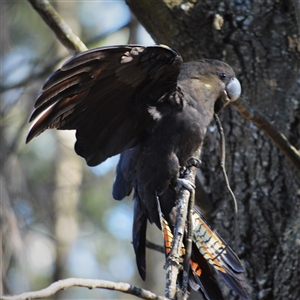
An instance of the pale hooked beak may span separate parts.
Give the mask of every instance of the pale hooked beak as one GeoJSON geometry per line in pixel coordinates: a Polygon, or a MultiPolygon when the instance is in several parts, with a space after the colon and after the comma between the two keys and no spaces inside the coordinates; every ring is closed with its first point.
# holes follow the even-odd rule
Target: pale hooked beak
{"type": "Polygon", "coordinates": [[[240,83],[238,79],[234,77],[227,85],[226,88],[227,97],[229,98],[230,102],[236,101],[239,97],[241,93],[241,87],[240,83]]]}
{"type": "Polygon", "coordinates": [[[239,97],[241,93],[241,86],[239,80],[234,77],[227,85],[221,96],[222,97],[219,97],[215,103],[214,111],[217,113],[225,106],[226,106],[231,102],[236,101],[239,97]]]}

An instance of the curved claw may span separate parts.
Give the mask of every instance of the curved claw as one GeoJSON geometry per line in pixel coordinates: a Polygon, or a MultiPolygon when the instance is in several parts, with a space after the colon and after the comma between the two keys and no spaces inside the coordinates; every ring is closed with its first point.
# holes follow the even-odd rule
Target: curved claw
{"type": "Polygon", "coordinates": [[[179,191],[182,187],[183,188],[187,189],[190,193],[194,192],[195,188],[195,184],[194,184],[188,180],[187,179],[179,178],[177,180],[177,185],[176,189],[179,191]]]}
{"type": "Polygon", "coordinates": [[[187,162],[185,166],[181,166],[180,169],[180,177],[184,177],[187,173],[191,171],[190,169],[191,167],[200,168],[200,166],[202,162],[201,160],[195,157],[191,157],[187,162]]]}

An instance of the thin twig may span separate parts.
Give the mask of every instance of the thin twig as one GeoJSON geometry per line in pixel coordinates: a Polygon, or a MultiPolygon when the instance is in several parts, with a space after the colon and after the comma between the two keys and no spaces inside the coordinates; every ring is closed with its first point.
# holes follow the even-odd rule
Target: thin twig
{"type": "Polygon", "coordinates": [[[52,30],[55,34],[58,39],[67,49],[69,53],[73,55],[80,52],[87,50],[87,48],[77,35],[74,34],[72,30],[54,8],[47,0],[28,0],[34,8],[39,14],[45,22],[52,30]]]}
{"type": "Polygon", "coordinates": [[[160,245],[158,245],[148,240],[146,240],[146,247],[150,249],[155,250],[161,253],[165,254],[164,247],[160,245]]]}
{"type": "MultiPolygon", "coordinates": [[[[231,189],[225,166],[226,156],[225,139],[223,127],[217,114],[214,114],[214,118],[220,135],[221,143],[221,163],[220,161],[221,168],[226,184],[227,189],[229,192],[231,196],[234,203],[234,224],[233,233],[230,240],[229,244],[231,244],[236,235],[237,229],[237,222],[238,210],[237,201],[235,195],[231,189]]],[[[227,247],[227,244],[226,247],[213,259],[215,259],[224,252],[227,247]]]]}
{"type": "MultiPolygon", "coordinates": [[[[55,66],[58,62],[62,60],[62,58],[61,57],[56,59],[52,59],[51,63],[47,63],[41,70],[36,71],[35,69],[37,65],[41,63],[40,60],[38,60],[32,63],[32,65],[31,69],[28,73],[25,78],[18,82],[13,84],[4,84],[1,81],[0,86],[0,93],[4,92],[8,90],[19,88],[22,88],[36,79],[40,79],[47,75],[52,71],[53,71],[53,66],[55,66]]],[[[10,71],[6,72],[9,73],[10,71]]]]}
{"type": "Polygon", "coordinates": [[[300,171],[300,153],[295,147],[291,145],[287,138],[281,133],[275,125],[271,124],[267,117],[262,114],[256,110],[251,108],[247,103],[240,98],[236,101],[232,102],[232,103],[238,110],[241,115],[248,120],[251,120],[257,127],[261,129],[272,139],[275,144],[290,161],[297,170],[300,171]]]}
{"type": "Polygon", "coordinates": [[[53,295],[57,293],[58,291],[67,289],[71,287],[85,287],[90,289],[99,288],[107,289],[112,290],[119,291],[124,293],[133,295],[142,299],[147,299],[166,300],[166,298],[162,296],[159,296],[147,290],[136,287],[127,283],[117,282],[119,283],[109,281],[92,279],[72,278],[67,278],[69,279],[60,280],[51,284],[51,285],[44,289],[38,291],[28,292],[13,296],[0,296],[0,300],[21,300],[32,299],[45,298],[53,295]]]}
{"type": "Polygon", "coordinates": [[[219,118],[217,114],[214,114],[214,118],[216,122],[219,132],[221,140],[221,161],[220,163],[222,171],[226,184],[227,189],[229,192],[234,202],[234,211],[236,217],[238,213],[238,210],[236,198],[230,186],[230,185],[227,174],[225,164],[226,157],[225,146],[225,142],[224,131],[219,118]]]}

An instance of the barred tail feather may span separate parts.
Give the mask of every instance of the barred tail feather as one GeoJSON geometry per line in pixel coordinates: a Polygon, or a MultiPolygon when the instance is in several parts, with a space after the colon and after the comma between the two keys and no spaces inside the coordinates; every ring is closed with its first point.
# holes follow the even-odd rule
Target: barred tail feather
{"type": "Polygon", "coordinates": [[[243,274],[244,270],[240,261],[233,251],[216,232],[211,229],[196,206],[193,216],[193,225],[194,235],[193,240],[199,251],[211,267],[213,267],[216,271],[236,294],[237,294],[243,299],[248,299],[247,292],[247,284],[243,274]]]}
{"type": "MultiPolygon", "coordinates": [[[[224,299],[221,291],[219,287],[217,282],[216,282],[206,261],[203,257],[199,259],[192,256],[190,262],[190,269],[189,284],[191,288],[202,293],[206,299],[211,300],[217,299],[220,300],[224,299]],[[201,261],[201,265],[199,264],[199,260],[201,261]]],[[[161,227],[164,243],[166,257],[170,254],[174,238],[173,234],[170,228],[168,223],[161,212],[160,205],[159,201],[157,201],[161,227]]],[[[182,243],[181,250],[181,260],[184,261],[185,252],[185,248],[182,243]]],[[[197,250],[196,248],[192,251],[197,250]]]]}

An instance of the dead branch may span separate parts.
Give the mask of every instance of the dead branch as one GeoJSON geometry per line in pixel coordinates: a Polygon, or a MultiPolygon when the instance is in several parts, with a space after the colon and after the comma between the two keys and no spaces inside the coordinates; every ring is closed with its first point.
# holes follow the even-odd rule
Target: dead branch
{"type": "Polygon", "coordinates": [[[21,300],[45,298],[53,295],[59,291],[67,289],[73,287],[85,287],[90,289],[101,288],[111,290],[119,291],[124,293],[133,295],[142,299],[161,300],[166,300],[166,298],[162,296],[159,296],[147,290],[142,289],[127,283],[117,282],[119,283],[109,281],[92,279],[72,278],[67,278],[69,279],[60,280],[51,284],[51,285],[44,289],[38,291],[28,292],[13,296],[0,296],[0,300],[21,300]]]}
{"type": "MultiPolygon", "coordinates": [[[[193,229],[193,225],[192,216],[194,208],[195,200],[195,190],[191,193],[190,198],[188,204],[187,212],[187,216],[186,227],[187,227],[185,241],[185,246],[186,252],[183,264],[183,300],[188,299],[189,294],[188,287],[189,280],[190,266],[190,261],[192,250],[192,241],[194,232],[193,229]]],[[[195,183],[197,169],[195,167],[194,170],[190,173],[191,177],[190,180],[191,180],[195,183]]],[[[199,157],[200,155],[200,148],[199,150],[199,157]]]]}
{"type": "Polygon", "coordinates": [[[178,194],[178,198],[176,223],[174,227],[174,238],[172,248],[170,253],[166,260],[166,287],[165,296],[169,299],[175,299],[177,282],[177,278],[179,273],[182,269],[182,265],[180,261],[182,256],[181,249],[186,224],[186,220],[188,207],[188,203],[190,196],[190,192],[185,189],[181,189],[178,194]]]}
{"type": "MultiPolygon", "coordinates": [[[[189,271],[189,259],[191,255],[191,243],[192,245],[191,237],[193,228],[187,228],[185,226],[192,227],[191,216],[191,211],[194,205],[194,195],[191,195],[187,188],[183,187],[178,193],[178,198],[176,223],[174,227],[174,238],[172,248],[166,262],[166,289],[165,296],[170,299],[175,299],[177,279],[179,272],[183,269],[183,278],[181,286],[181,291],[182,295],[177,294],[177,299],[183,298],[184,299],[188,299],[188,288],[187,290],[189,271]],[[185,260],[182,265],[180,261],[182,256],[182,245],[185,232],[187,232],[185,255],[185,260]]],[[[197,167],[190,167],[183,178],[195,184],[195,180],[197,171],[197,167]]],[[[195,157],[200,157],[201,149],[200,147],[193,155],[195,157]]]]}
{"type": "Polygon", "coordinates": [[[282,152],[291,162],[298,171],[300,171],[300,153],[295,147],[291,145],[287,138],[279,131],[277,127],[270,122],[266,116],[256,110],[251,108],[247,103],[240,98],[236,101],[232,103],[238,110],[241,115],[248,120],[251,120],[256,126],[264,131],[272,140],[275,144],[282,152]]]}

